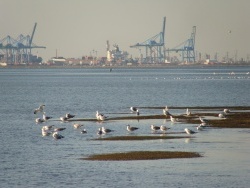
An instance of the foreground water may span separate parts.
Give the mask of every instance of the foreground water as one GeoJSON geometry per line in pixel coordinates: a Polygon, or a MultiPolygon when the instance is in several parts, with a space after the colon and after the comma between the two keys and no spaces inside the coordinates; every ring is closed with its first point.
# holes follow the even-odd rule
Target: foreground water
{"type": "MultiPolygon", "coordinates": [[[[42,114],[33,114],[33,110],[41,104],[46,104],[46,114],[56,119],[68,112],[74,114],[79,118],[94,118],[97,110],[111,117],[130,115],[129,106],[147,107],[168,105],[173,114],[185,113],[181,110],[171,110],[171,106],[250,106],[249,92],[250,88],[250,67],[219,67],[217,68],[207,68],[135,69],[115,69],[111,72],[107,69],[0,69],[0,115],[1,121],[0,142],[0,187],[128,187],[245,187],[249,187],[250,179],[250,167],[249,129],[210,129],[200,132],[190,139],[137,141],[94,141],[90,139],[99,138],[96,134],[98,128],[102,126],[115,130],[112,134],[104,136],[129,135],[126,130],[126,125],[130,124],[140,129],[132,135],[152,135],[150,124],[160,125],[164,124],[171,128],[169,132],[180,132],[186,127],[194,129],[196,125],[181,123],[172,124],[169,120],[146,120],[106,121],[102,123],[94,122],[84,122],[84,126],[87,130],[88,134],[82,134],[72,127],[72,123],[62,123],[58,121],[50,121],[44,124],[36,124],[34,120],[42,114]],[[79,159],[94,154],[133,151],[139,150],[184,151],[192,151],[201,153],[204,157],[191,159],[182,159],[116,162],[102,161],[87,161],[79,159]],[[66,138],[59,140],[54,140],[51,136],[42,138],[41,127],[48,124],[67,128],[61,134],[66,138]]],[[[141,114],[162,114],[162,110],[141,108],[141,114]]]]}

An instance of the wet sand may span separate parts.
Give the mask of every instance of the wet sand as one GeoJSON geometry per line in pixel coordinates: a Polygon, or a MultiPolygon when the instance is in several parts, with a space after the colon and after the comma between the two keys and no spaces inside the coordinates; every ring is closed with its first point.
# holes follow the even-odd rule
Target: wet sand
{"type": "Polygon", "coordinates": [[[189,158],[202,157],[199,153],[191,152],[171,151],[132,151],[134,152],[118,153],[103,154],[97,155],[92,155],[86,158],[80,158],[83,160],[91,160],[110,161],[119,161],[138,160],[151,160],[164,159],[183,158],[189,158]]]}
{"type": "MultiPolygon", "coordinates": [[[[250,128],[250,107],[230,107],[230,113],[226,114],[226,118],[218,118],[218,111],[222,112],[224,108],[222,107],[171,107],[171,109],[184,109],[189,108],[190,110],[194,110],[196,111],[189,116],[184,114],[173,116],[178,118],[180,122],[194,124],[201,124],[199,117],[205,117],[209,119],[209,127],[226,128],[250,128]]],[[[166,151],[131,151],[133,152],[121,153],[116,153],[93,155],[86,158],[81,158],[84,160],[95,160],[116,161],[139,160],[149,160],[164,159],[181,158],[185,158],[202,157],[199,153],[191,152],[186,152],[178,151],[174,152],[166,151]]],[[[121,136],[102,138],[95,139],[93,140],[114,141],[129,141],[147,140],[158,139],[173,139],[190,138],[190,136],[170,136],[166,134],[165,135],[155,136],[121,136]]],[[[130,116],[111,118],[107,120],[116,120],[147,119],[169,119],[169,117],[164,115],[148,115],[146,116],[130,116]]],[[[162,109],[165,107],[139,107],[140,109],[144,108],[153,109],[162,109]]]]}

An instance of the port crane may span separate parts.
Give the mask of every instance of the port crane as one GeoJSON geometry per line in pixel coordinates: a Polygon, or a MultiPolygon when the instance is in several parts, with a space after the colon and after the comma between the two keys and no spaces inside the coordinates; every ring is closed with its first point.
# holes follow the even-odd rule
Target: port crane
{"type": "Polygon", "coordinates": [[[32,49],[37,48],[47,48],[43,46],[38,46],[32,42],[33,40],[37,24],[38,23],[35,23],[31,36],[29,35],[23,36],[25,35],[21,34],[15,39],[10,36],[9,35],[4,38],[0,40],[0,56],[1,60],[3,57],[7,64],[8,63],[21,63],[25,62],[26,63],[30,62],[32,54],[31,53],[32,49]]]}
{"type": "Polygon", "coordinates": [[[141,48],[145,48],[145,58],[143,58],[144,63],[145,62],[154,63],[159,63],[164,61],[165,59],[165,49],[164,44],[165,44],[164,40],[165,32],[165,27],[166,17],[164,17],[163,20],[163,27],[161,32],[152,37],[141,43],[137,43],[134,45],[129,46],[132,48],[139,48],[140,52],[141,50],[141,48]]]}
{"type": "Polygon", "coordinates": [[[165,50],[168,54],[169,57],[169,53],[172,52],[181,53],[182,59],[183,62],[187,61],[188,62],[195,62],[195,40],[196,30],[196,26],[193,26],[192,33],[191,32],[191,37],[177,46],[171,49],[167,49],[165,50]]]}

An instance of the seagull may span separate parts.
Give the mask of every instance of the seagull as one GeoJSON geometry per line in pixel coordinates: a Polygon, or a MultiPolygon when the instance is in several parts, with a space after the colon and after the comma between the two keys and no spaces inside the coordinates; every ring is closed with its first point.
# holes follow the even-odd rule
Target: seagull
{"type": "Polygon", "coordinates": [[[218,116],[220,118],[225,118],[227,117],[223,114],[225,113],[219,113],[218,116]]]}
{"type": "Polygon", "coordinates": [[[150,128],[151,126],[151,130],[155,131],[160,130],[160,127],[159,126],[151,125],[150,128]]]}
{"type": "Polygon", "coordinates": [[[127,125],[127,131],[131,132],[136,130],[140,128],[134,127],[129,126],[131,125],[127,125]]]}
{"type": "Polygon", "coordinates": [[[167,126],[161,125],[160,128],[161,131],[165,132],[169,129],[171,129],[166,127],[167,126]]]}
{"type": "Polygon", "coordinates": [[[170,115],[171,115],[168,110],[169,109],[165,110],[167,109],[163,109],[163,114],[167,116],[170,115]]]}
{"type": "Polygon", "coordinates": [[[130,107],[130,110],[133,112],[137,112],[138,109],[135,107],[130,107]]]}
{"type": "Polygon", "coordinates": [[[203,124],[201,124],[197,126],[197,129],[198,131],[203,130],[204,126],[201,125],[203,124]]]}
{"type": "Polygon", "coordinates": [[[58,139],[65,138],[57,132],[55,132],[52,134],[53,138],[58,139]]]}
{"type": "Polygon", "coordinates": [[[47,131],[47,130],[42,129],[42,136],[48,136],[52,133],[47,131]]]}
{"type": "Polygon", "coordinates": [[[137,116],[141,115],[140,114],[138,108],[136,111],[137,116]]]}
{"type": "Polygon", "coordinates": [[[188,134],[190,135],[193,134],[197,133],[187,128],[184,129],[184,131],[188,134]]]}
{"type": "Polygon", "coordinates": [[[101,129],[104,134],[109,133],[115,131],[113,130],[102,127],[101,128],[101,129]]]}
{"type": "Polygon", "coordinates": [[[105,114],[99,113],[97,110],[96,112],[96,116],[97,120],[105,121],[104,120],[108,117],[104,115],[105,114]]]}
{"type": "Polygon", "coordinates": [[[188,116],[192,115],[191,114],[191,110],[190,112],[188,108],[187,107],[186,114],[188,116]]]}
{"type": "Polygon", "coordinates": [[[66,113],[65,117],[68,119],[75,117],[76,116],[69,113],[66,113]]]}
{"type": "Polygon", "coordinates": [[[208,120],[201,117],[199,117],[199,118],[201,122],[202,123],[206,123],[207,125],[208,121],[208,120]]]}
{"type": "Polygon", "coordinates": [[[54,132],[62,131],[66,129],[67,128],[54,128],[54,132]]]}
{"type": "Polygon", "coordinates": [[[45,125],[47,126],[43,126],[42,129],[43,130],[45,131],[50,130],[55,126],[53,125],[45,125]]]}
{"type": "Polygon", "coordinates": [[[82,134],[86,134],[87,132],[86,128],[85,130],[84,128],[81,132],[82,134]]]}
{"type": "Polygon", "coordinates": [[[43,110],[45,106],[46,105],[40,105],[39,107],[34,110],[34,114],[37,114],[39,112],[43,112],[43,110]]]}
{"type": "Polygon", "coordinates": [[[43,120],[47,121],[48,120],[52,118],[53,117],[46,116],[46,114],[47,113],[43,112],[43,120]]]}
{"type": "Polygon", "coordinates": [[[171,116],[170,117],[171,122],[173,122],[173,123],[178,121],[178,119],[171,116]]]}
{"type": "Polygon", "coordinates": [[[74,128],[77,129],[83,126],[83,124],[73,124],[74,128]]]}
{"type": "Polygon", "coordinates": [[[40,118],[36,118],[35,121],[37,123],[43,123],[44,121],[44,120],[40,118]]]}
{"type": "Polygon", "coordinates": [[[67,121],[69,119],[66,117],[60,117],[60,120],[63,122],[67,121]]]}
{"type": "Polygon", "coordinates": [[[228,113],[230,113],[230,110],[228,109],[224,109],[223,112],[227,114],[228,113]]]}
{"type": "Polygon", "coordinates": [[[103,133],[102,129],[100,128],[99,127],[97,134],[98,135],[102,135],[103,133]]]}

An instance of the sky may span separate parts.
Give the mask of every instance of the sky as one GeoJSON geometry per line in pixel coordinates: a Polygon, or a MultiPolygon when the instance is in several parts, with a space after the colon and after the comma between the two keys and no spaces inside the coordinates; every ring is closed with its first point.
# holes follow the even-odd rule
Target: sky
{"type": "Polygon", "coordinates": [[[31,35],[35,22],[37,25],[33,41],[37,46],[46,46],[46,49],[34,49],[32,52],[42,57],[44,61],[56,56],[56,51],[58,56],[80,58],[87,55],[94,54],[93,51],[97,51],[97,57],[106,56],[106,41],[109,40],[110,45],[117,44],[121,50],[127,51],[133,57],[139,57],[139,50],[134,48],[130,48],[130,45],[143,42],[161,32],[163,23],[163,17],[166,17],[165,40],[165,44],[166,48],[173,48],[190,38],[193,26],[196,26],[196,39],[195,47],[196,51],[202,54],[210,54],[212,59],[217,52],[219,59],[226,56],[227,51],[231,58],[237,53],[237,57],[246,59],[247,55],[250,54],[250,13],[249,9],[250,5],[250,0],[0,0],[0,40],[9,35],[16,39],[20,34],[27,35],[31,35]]]}

